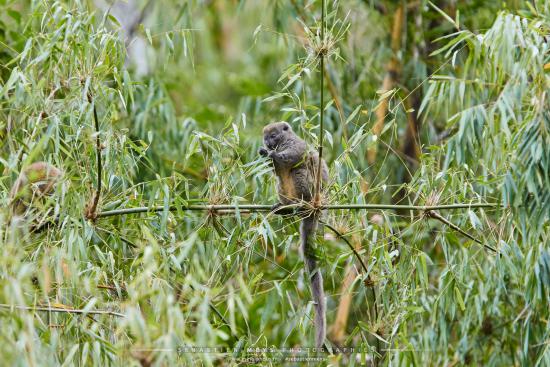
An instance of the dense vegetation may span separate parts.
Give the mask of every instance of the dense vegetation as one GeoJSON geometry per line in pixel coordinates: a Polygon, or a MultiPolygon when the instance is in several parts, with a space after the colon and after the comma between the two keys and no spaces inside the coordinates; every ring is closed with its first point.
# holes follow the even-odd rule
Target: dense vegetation
{"type": "Polygon", "coordinates": [[[550,365],[550,251],[549,247],[550,177],[550,1],[434,1],[328,0],[322,25],[322,0],[158,1],[0,0],[0,355],[5,365],[231,365],[246,357],[265,357],[261,364],[279,365],[289,354],[279,349],[313,346],[313,304],[298,247],[297,219],[241,207],[248,204],[271,205],[278,200],[269,162],[258,155],[264,123],[285,120],[315,149],[322,143],[330,172],[330,184],[323,187],[327,204],[387,205],[385,209],[340,209],[327,212],[324,240],[319,244],[327,298],[329,346],[356,347],[355,353],[321,353],[321,364],[344,365],[550,365]],[[38,195],[37,182],[29,184],[25,206],[17,208],[16,180],[33,162],[45,161],[64,172],[49,195],[38,195]],[[229,348],[205,352],[184,350],[186,346],[229,348]],[[320,111],[323,115],[324,140],[319,142],[320,111]],[[205,205],[231,205],[229,210],[213,210],[205,205]],[[127,208],[147,208],[138,213],[123,213],[127,208]],[[437,208],[458,203],[460,208],[437,208]]]}

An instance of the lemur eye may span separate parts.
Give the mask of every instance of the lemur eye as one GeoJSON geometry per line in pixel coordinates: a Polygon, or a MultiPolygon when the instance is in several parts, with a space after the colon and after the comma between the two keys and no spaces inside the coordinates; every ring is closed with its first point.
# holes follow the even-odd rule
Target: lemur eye
{"type": "Polygon", "coordinates": [[[283,130],[286,131],[290,128],[289,127],[288,125],[284,125],[283,130]]]}
{"type": "Polygon", "coordinates": [[[275,134],[271,134],[271,138],[273,139],[277,136],[275,134]]]}

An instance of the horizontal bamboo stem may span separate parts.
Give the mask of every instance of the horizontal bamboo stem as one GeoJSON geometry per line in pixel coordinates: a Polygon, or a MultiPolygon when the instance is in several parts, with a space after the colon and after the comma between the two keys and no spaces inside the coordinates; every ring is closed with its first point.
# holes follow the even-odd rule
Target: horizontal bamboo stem
{"type": "Polygon", "coordinates": [[[63,313],[86,314],[92,314],[101,315],[99,314],[121,317],[125,317],[124,314],[112,311],[102,310],[94,310],[72,309],[59,308],[45,307],[39,307],[25,306],[4,304],[0,304],[0,308],[8,309],[13,310],[13,309],[22,310],[36,311],[53,312],[63,313]]]}
{"type": "MultiPolygon", "coordinates": [[[[324,210],[415,210],[419,211],[442,210],[484,208],[497,208],[502,206],[496,203],[475,203],[463,204],[453,204],[426,206],[406,205],[376,204],[346,204],[324,205],[318,208],[324,210]]],[[[270,205],[242,204],[244,205],[195,205],[183,206],[178,209],[188,211],[235,211],[240,210],[253,212],[271,211],[274,207],[270,205]]],[[[104,217],[152,212],[161,212],[165,210],[165,206],[156,206],[152,207],[137,207],[122,209],[118,209],[100,212],[97,216],[99,218],[104,217]]],[[[168,211],[175,211],[179,208],[175,206],[169,206],[168,211]]],[[[291,208],[303,207],[299,204],[284,206],[291,208]]]]}

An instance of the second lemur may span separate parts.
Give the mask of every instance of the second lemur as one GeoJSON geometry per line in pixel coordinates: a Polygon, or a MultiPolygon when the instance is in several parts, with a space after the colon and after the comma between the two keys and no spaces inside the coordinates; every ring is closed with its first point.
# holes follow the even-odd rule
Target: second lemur
{"type": "MultiPolygon", "coordinates": [[[[264,147],[259,150],[260,155],[270,158],[273,162],[275,174],[278,180],[278,189],[279,203],[274,206],[276,207],[302,202],[312,202],[317,170],[319,166],[319,157],[317,152],[308,150],[306,142],[296,135],[289,124],[285,122],[275,122],[265,126],[263,130],[264,147]]],[[[322,275],[317,266],[313,240],[318,224],[318,215],[309,214],[302,219],[300,227],[301,250],[310,280],[313,299],[315,303],[315,319],[314,323],[316,331],[315,335],[316,347],[322,347],[326,333],[326,309],[322,275]]],[[[328,171],[326,163],[322,159],[321,166],[321,178],[325,183],[328,179],[328,171]]]]}

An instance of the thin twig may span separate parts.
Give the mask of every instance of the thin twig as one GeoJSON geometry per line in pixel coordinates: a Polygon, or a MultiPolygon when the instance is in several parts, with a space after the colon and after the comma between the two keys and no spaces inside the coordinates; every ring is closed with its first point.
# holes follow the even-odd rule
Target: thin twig
{"type": "Polygon", "coordinates": [[[325,39],[324,35],[325,25],[325,0],[321,0],[321,38],[320,49],[318,53],[318,56],[320,60],[320,114],[319,137],[317,174],[315,186],[314,205],[318,207],[321,203],[321,197],[320,195],[322,187],[322,169],[324,130],[324,75],[325,67],[324,69],[325,47],[325,39]]]}
{"type": "MultiPolygon", "coordinates": [[[[224,324],[228,327],[231,334],[235,340],[239,340],[239,338],[233,331],[229,323],[217,308],[210,302],[208,302],[209,307],[224,324]]],[[[192,290],[195,291],[197,290],[191,285],[189,285],[192,290]]]]}
{"type": "MultiPolygon", "coordinates": [[[[324,221],[319,221],[321,223],[332,231],[341,239],[345,242],[352,251],[357,259],[358,259],[364,272],[368,279],[365,279],[365,283],[370,282],[370,275],[367,268],[360,255],[352,244],[336,229],[324,221]]],[[[372,291],[373,307],[374,312],[373,313],[375,323],[378,319],[377,301],[376,292],[373,286],[369,287],[372,291]]]]}
{"type": "MultiPolygon", "coordinates": [[[[397,81],[397,77],[401,66],[397,56],[401,48],[401,37],[404,13],[404,6],[402,3],[396,10],[394,15],[391,36],[391,45],[392,55],[386,68],[386,73],[383,80],[381,91],[387,92],[393,89],[397,81]]],[[[388,115],[389,104],[391,96],[388,95],[383,98],[381,98],[375,111],[376,117],[376,121],[372,129],[372,133],[378,137],[381,135],[384,125],[386,116],[388,115]]],[[[377,154],[377,147],[375,146],[367,150],[367,158],[369,163],[371,164],[375,162],[377,154]]]]}
{"type": "Polygon", "coordinates": [[[93,114],[96,136],[96,149],[97,171],[97,186],[93,196],[92,202],[86,210],[86,218],[93,220],[97,218],[97,208],[99,201],[101,192],[102,182],[102,168],[101,149],[102,151],[100,136],[99,120],[98,118],[96,106],[93,100],[90,90],[87,95],[89,104],[92,104],[93,110],[93,114]]]}
{"type": "Polygon", "coordinates": [[[440,221],[441,222],[447,225],[453,229],[454,230],[460,233],[479,244],[483,245],[486,248],[496,253],[498,252],[495,248],[489,245],[483,243],[483,242],[469,234],[456,225],[445,218],[438,213],[432,210],[427,210],[426,212],[426,216],[440,221]]]}
{"type": "MultiPolygon", "coordinates": [[[[347,131],[345,127],[344,118],[344,112],[343,107],[337,92],[336,88],[329,71],[328,61],[324,66],[324,70],[326,83],[335,105],[339,114],[340,119],[342,128],[342,134],[347,141],[347,131]]],[[[304,25],[307,27],[305,14],[302,9],[298,5],[295,0],[290,0],[298,16],[304,25]]]]}
{"type": "MultiPolygon", "coordinates": [[[[319,210],[412,210],[421,211],[462,209],[485,208],[498,208],[503,206],[497,203],[475,203],[463,204],[453,204],[430,206],[404,205],[380,204],[348,204],[320,205],[319,210]]],[[[193,205],[177,207],[173,205],[168,207],[168,211],[175,211],[179,210],[186,211],[208,211],[213,212],[222,211],[226,212],[230,211],[245,210],[252,212],[269,212],[273,210],[273,205],[253,204],[245,204],[241,205],[193,205]]],[[[153,207],[137,207],[105,211],[97,213],[97,218],[131,214],[161,212],[165,210],[165,206],[155,206],[153,207]]],[[[303,207],[300,205],[289,205],[288,207],[298,208],[303,207]]]]}
{"type": "Polygon", "coordinates": [[[357,259],[358,259],[366,275],[368,274],[368,270],[360,255],[355,248],[349,241],[346,237],[342,235],[339,231],[329,224],[321,220],[320,219],[320,223],[321,223],[328,228],[334,233],[336,234],[336,236],[344,241],[352,251],[357,259]]]}
{"type": "Polygon", "coordinates": [[[152,4],[152,0],[148,0],[146,4],[145,4],[137,18],[134,20],[128,29],[128,34],[126,42],[125,41],[127,48],[129,42],[128,42],[134,35],[145,18],[147,12],[152,4]]]}
{"type": "Polygon", "coordinates": [[[8,309],[12,310],[16,309],[19,310],[40,311],[49,312],[66,313],[83,314],[87,315],[90,314],[96,314],[100,315],[100,314],[113,316],[125,318],[126,317],[124,314],[112,311],[102,310],[95,310],[73,309],[58,308],[46,307],[37,307],[14,305],[4,304],[0,304],[0,308],[8,309]]]}
{"type": "Polygon", "coordinates": [[[96,287],[99,289],[107,289],[112,291],[116,291],[119,289],[124,292],[126,292],[127,291],[125,287],[123,286],[119,286],[119,288],[118,288],[115,286],[103,284],[98,284],[96,287]]]}
{"type": "Polygon", "coordinates": [[[326,83],[335,105],[339,115],[341,124],[343,138],[347,141],[348,137],[347,136],[347,131],[345,122],[344,117],[344,113],[342,104],[337,93],[336,88],[329,71],[328,66],[328,59],[325,65],[326,83]]]}

